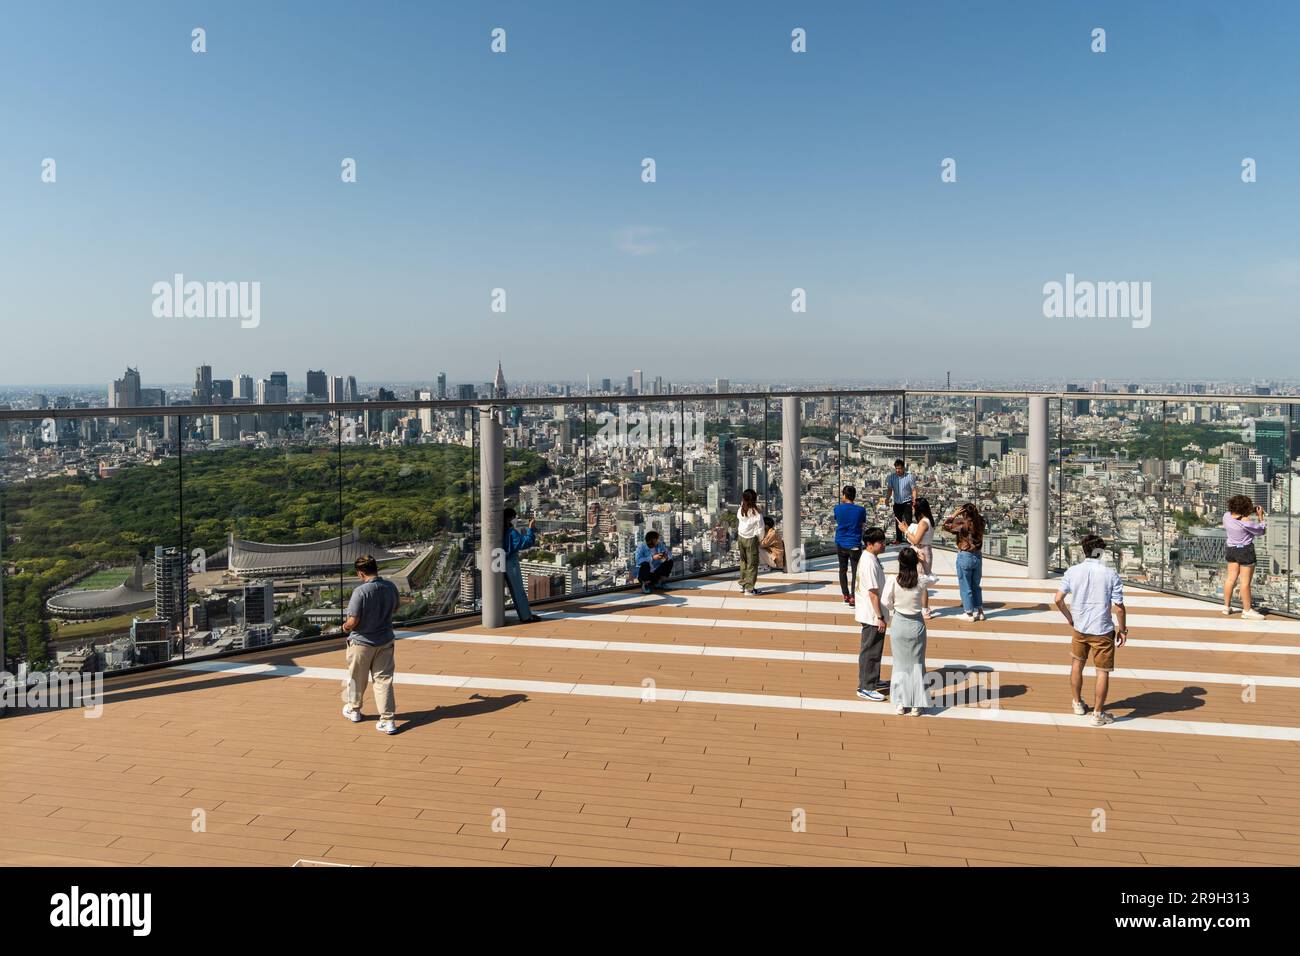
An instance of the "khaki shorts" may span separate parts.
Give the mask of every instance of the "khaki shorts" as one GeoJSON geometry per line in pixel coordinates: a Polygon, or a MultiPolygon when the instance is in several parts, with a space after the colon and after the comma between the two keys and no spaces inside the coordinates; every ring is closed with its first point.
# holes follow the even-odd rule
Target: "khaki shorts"
{"type": "Polygon", "coordinates": [[[1114,631],[1101,635],[1088,635],[1075,631],[1071,645],[1071,653],[1073,658],[1087,664],[1090,650],[1092,651],[1093,663],[1097,671],[1113,671],[1116,646],[1114,631]]]}

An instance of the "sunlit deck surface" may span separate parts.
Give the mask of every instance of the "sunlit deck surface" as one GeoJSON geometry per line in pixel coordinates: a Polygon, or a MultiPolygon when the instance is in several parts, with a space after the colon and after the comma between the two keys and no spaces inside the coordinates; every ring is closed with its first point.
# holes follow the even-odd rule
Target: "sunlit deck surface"
{"type": "Polygon", "coordinates": [[[0,864],[292,865],[300,861],[362,865],[1190,865],[1300,865],[1300,621],[1223,619],[1215,605],[1127,588],[1132,644],[1120,651],[1109,708],[1120,720],[1102,730],[1069,713],[1067,627],[1049,603],[1054,585],[1026,578],[1024,567],[985,561],[986,622],[961,620],[951,554],[940,551],[929,642],[930,669],[994,668],[1001,684],[998,709],[962,706],[915,718],[855,699],[858,630],[825,561],[802,575],[763,575],[761,596],[741,597],[733,575],[681,583],[667,595],[612,594],[550,607],[547,622],[488,631],[474,625],[405,633],[397,646],[399,735],[378,734],[369,692],[364,723],[350,724],[339,714],[343,645],[337,641],[107,681],[103,716],[89,720],[78,710],[19,713],[0,721],[0,864]],[[207,813],[204,833],[191,826],[199,808],[207,813]]]}

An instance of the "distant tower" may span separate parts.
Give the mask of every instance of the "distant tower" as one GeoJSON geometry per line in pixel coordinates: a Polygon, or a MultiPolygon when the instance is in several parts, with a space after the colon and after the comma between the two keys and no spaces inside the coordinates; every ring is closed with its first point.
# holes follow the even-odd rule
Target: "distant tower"
{"type": "Polygon", "coordinates": [[[493,395],[497,398],[505,398],[507,395],[507,386],[501,362],[499,361],[495,377],[493,383],[493,395]]]}

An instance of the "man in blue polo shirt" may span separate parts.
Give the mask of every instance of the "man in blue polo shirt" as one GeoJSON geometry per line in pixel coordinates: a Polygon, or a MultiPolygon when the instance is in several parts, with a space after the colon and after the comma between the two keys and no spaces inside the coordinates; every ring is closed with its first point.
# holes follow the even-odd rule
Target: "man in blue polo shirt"
{"type": "Polygon", "coordinates": [[[884,504],[889,505],[892,500],[894,514],[896,519],[895,526],[895,544],[901,544],[905,541],[903,531],[896,521],[902,521],[906,524],[911,524],[913,520],[913,506],[916,495],[916,480],[914,475],[908,471],[902,458],[894,461],[894,471],[887,478],[887,491],[884,504]]]}
{"type": "Polygon", "coordinates": [[[866,518],[866,509],[855,503],[856,489],[850,484],[842,488],[841,502],[834,507],[833,513],[836,524],[835,541],[839,566],[839,581],[845,603],[854,607],[858,565],[862,552],[862,536],[866,518]],[[850,566],[852,570],[850,580],[850,566]]]}

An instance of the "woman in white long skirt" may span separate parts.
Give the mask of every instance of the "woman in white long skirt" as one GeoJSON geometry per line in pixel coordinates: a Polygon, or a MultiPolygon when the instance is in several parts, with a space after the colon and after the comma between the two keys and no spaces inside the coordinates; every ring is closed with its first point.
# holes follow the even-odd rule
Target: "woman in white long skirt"
{"type": "Polygon", "coordinates": [[[890,697],[899,715],[919,716],[931,703],[925,677],[925,661],[927,634],[921,601],[924,583],[920,578],[918,554],[912,547],[905,547],[897,556],[897,573],[886,581],[881,600],[882,606],[887,610],[893,663],[890,686],[890,697]]]}

